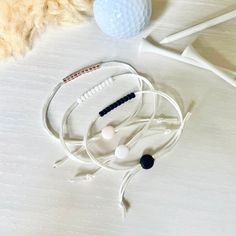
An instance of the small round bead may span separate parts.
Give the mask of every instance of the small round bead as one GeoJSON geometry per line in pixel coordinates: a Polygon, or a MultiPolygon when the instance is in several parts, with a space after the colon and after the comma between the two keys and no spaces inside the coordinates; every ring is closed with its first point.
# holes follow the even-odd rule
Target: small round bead
{"type": "Polygon", "coordinates": [[[115,106],[116,109],[119,105],[120,104],[116,101],[117,102],[113,103],[115,106]]]}
{"type": "Polygon", "coordinates": [[[121,145],[117,147],[115,151],[115,156],[119,159],[124,159],[128,157],[130,151],[128,147],[124,145],[121,145]]]}
{"type": "Polygon", "coordinates": [[[104,111],[107,113],[108,113],[112,110],[108,107],[107,108],[106,107],[104,111]]]}
{"type": "Polygon", "coordinates": [[[110,77],[110,79],[109,77],[107,81],[109,82],[109,84],[113,83],[113,79],[110,77]]]}
{"type": "Polygon", "coordinates": [[[108,127],[104,127],[102,130],[102,137],[107,140],[109,140],[113,138],[115,133],[115,131],[113,127],[111,126],[106,126],[108,127]]]}
{"type": "Polygon", "coordinates": [[[116,108],[117,107],[113,104],[109,106],[113,109],[112,110],[116,108]]]}
{"type": "Polygon", "coordinates": [[[81,98],[78,98],[77,101],[77,103],[81,104],[82,102],[81,98]]]}
{"type": "Polygon", "coordinates": [[[126,103],[129,99],[129,97],[127,96],[125,97],[124,98],[124,99],[126,103]]]}
{"type": "Polygon", "coordinates": [[[87,100],[89,97],[88,93],[85,93],[84,96],[87,100]]]}
{"type": "Polygon", "coordinates": [[[123,99],[122,97],[120,101],[123,103],[127,102],[126,101],[125,97],[123,97],[123,99]]]}
{"type": "Polygon", "coordinates": [[[143,169],[151,169],[153,167],[155,159],[150,155],[148,154],[146,154],[142,156],[140,160],[140,165],[141,165],[143,169]]]}
{"type": "Polygon", "coordinates": [[[106,114],[104,113],[106,112],[102,111],[98,113],[100,114],[99,115],[102,117],[106,114]]]}

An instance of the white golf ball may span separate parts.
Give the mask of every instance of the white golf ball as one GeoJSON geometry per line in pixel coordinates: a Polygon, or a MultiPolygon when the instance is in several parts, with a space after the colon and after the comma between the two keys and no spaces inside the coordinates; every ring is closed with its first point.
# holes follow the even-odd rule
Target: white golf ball
{"type": "Polygon", "coordinates": [[[97,23],[101,30],[108,35],[115,38],[127,38],[132,37],[138,35],[142,31],[143,31],[145,27],[150,21],[151,14],[152,8],[151,0],[95,0],[94,5],[94,16],[97,23]]]}

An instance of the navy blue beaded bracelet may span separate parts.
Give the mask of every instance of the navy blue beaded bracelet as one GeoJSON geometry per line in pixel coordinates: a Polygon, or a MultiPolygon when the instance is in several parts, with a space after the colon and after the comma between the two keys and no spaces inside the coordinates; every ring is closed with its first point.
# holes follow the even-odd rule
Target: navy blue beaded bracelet
{"type": "Polygon", "coordinates": [[[100,117],[103,117],[104,116],[119,106],[120,106],[125,103],[129,101],[130,100],[134,99],[136,97],[135,92],[134,94],[133,92],[129,94],[120,99],[108,106],[106,108],[99,112],[100,117]]]}

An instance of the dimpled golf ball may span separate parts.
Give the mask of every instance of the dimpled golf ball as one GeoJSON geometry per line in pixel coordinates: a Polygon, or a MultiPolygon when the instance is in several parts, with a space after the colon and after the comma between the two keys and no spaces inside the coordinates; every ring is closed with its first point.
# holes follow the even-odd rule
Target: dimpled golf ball
{"type": "Polygon", "coordinates": [[[99,27],[103,32],[112,37],[117,38],[126,38],[133,37],[137,35],[144,30],[145,26],[150,22],[151,12],[152,11],[151,0],[95,0],[94,5],[94,16],[97,23],[99,27]]]}

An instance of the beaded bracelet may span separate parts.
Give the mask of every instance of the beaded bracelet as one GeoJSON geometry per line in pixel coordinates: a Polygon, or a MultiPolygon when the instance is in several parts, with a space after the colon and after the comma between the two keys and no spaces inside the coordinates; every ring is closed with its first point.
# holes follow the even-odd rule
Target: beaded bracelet
{"type": "MultiPolygon", "coordinates": [[[[104,169],[109,170],[130,170],[134,168],[135,167],[113,167],[103,163],[103,162],[99,161],[91,152],[88,147],[88,134],[90,133],[91,129],[96,121],[100,118],[107,114],[119,106],[127,102],[132,99],[133,99],[138,95],[148,94],[157,95],[163,98],[169,102],[173,107],[176,111],[178,116],[180,125],[179,128],[167,143],[166,145],[162,146],[162,147],[155,155],[159,155],[160,151],[168,148],[168,149],[173,145],[174,145],[179,138],[184,124],[184,119],[180,108],[176,101],[165,93],[164,93],[160,91],[156,91],[152,90],[154,91],[140,91],[135,93],[131,93],[120,99],[108,106],[106,108],[99,112],[99,115],[96,120],[92,122],[89,126],[88,130],[84,137],[84,144],[86,152],[89,156],[92,161],[98,166],[104,169]]],[[[129,149],[128,145],[131,146],[138,140],[133,141],[135,142],[130,142],[128,144],[118,146],[115,151],[115,156],[118,158],[123,159],[128,155],[130,147],[129,149]]],[[[115,133],[111,131],[109,131],[113,129],[110,126],[108,132],[106,126],[105,131],[103,129],[102,133],[115,133]]],[[[143,129],[139,134],[140,137],[144,134],[144,130],[143,129]]],[[[136,136],[135,138],[132,139],[136,139],[136,136]]]]}
{"type": "MultiPolygon", "coordinates": [[[[186,123],[190,117],[192,112],[188,111],[184,118],[182,114],[179,106],[176,107],[176,111],[179,110],[177,113],[180,115],[179,117],[181,121],[179,128],[176,132],[174,136],[164,144],[161,148],[157,148],[157,151],[153,151],[152,155],[148,154],[144,154],[140,159],[138,164],[132,169],[125,174],[122,181],[119,191],[119,205],[123,210],[123,216],[124,216],[128,209],[130,205],[128,201],[124,198],[125,194],[128,185],[134,176],[141,170],[147,170],[151,169],[154,165],[155,161],[158,157],[162,156],[168,152],[173,149],[173,148],[177,143],[182,133],[186,123]]],[[[157,91],[146,91],[143,93],[156,93],[157,95],[157,91]]],[[[171,97],[173,104],[178,105],[171,97]]],[[[161,96],[167,94],[162,93],[162,94],[163,95],[159,94],[161,96]]],[[[168,96],[166,96],[167,100],[168,96]]]]}
{"type": "MultiPolygon", "coordinates": [[[[184,128],[185,122],[189,118],[190,112],[184,117],[178,104],[168,95],[160,91],[155,90],[151,83],[144,77],[137,75],[137,73],[132,67],[125,63],[119,62],[106,62],[93,65],[82,69],[68,76],[54,88],[51,94],[46,101],[43,108],[42,115],[43,123],[45,128],[50,135],[57,139],[59,138],[64,149],[69,158],[81,163],[94,164],[100,169],[104,169],[112,171],[127,171],[122,181],[119,192],[119,203],[125,213],[128,209],[128,205],[124,198],[125,192],[129,183],[134,175],[143,169],[146,170],[152,168],[157,158],[172,149],[178,141],[184,128]],[[66,139],[64,136],[64,129],[70,115],[77,107],[81,106],[89,99],[113,84],[114,80],[127,77],[138,80],[139,89],[140,90],[134,93],[130,93],[98,112],[98,116],[95,121],[91,122],[85,136],[81,139],[66,139]],[[177,113],[179,126],[174,132],[173,136],[160,147],[151,154],[144,154],[134,166],[126,167],[128,166],[116,167],[112,166],[111,164],[114,159],[114,156],[120,159],[125,159],[129,153],[130,148],[134,146],[140,139],[149,136],[146,132],[151,130],[151,124],[155,121],[161,122],[161,119],[155,118],[157,102],[157,96],[166,99],[175,109],[177,113]],[[52,101],[61,87],[66,84],[85,74],[107,67],[121,67],[133,74],[126,74],[114,76],[107,79],[85,92],[68,108],[63,117],[61,128],[59,133],[51,127],[48,113],[52,101]],[[110,140],[114,135],[117,132],[132,125],[140,125],[141,123],[144,127],[135,134],[126,144],[120,145],[116,148],[114,152],[104,155],[101,157],[95,157],[89,149],[88,143],[100,138],[101,136],[106,140],[110,140]],[[97,120],[102,118],[107,115],[120,106],[135,98],[139,98],[140,101],[128,118],[115,127],[109,126],[105,127],[101,131],[90,137],[88,136],[97,120]],[[138,118],[138,114],[142,107],[143,97],[144,94],[152,94],[154,99],[153,112],[149,119],[138,118]],[[88,157],[77,155],[68,148],[67,144],[74,144],[80,146],[79,153],[83,151],[87,153],[88,157]],[[143,90],[144,85],[148,87],[148,91],[143,90]],[[137,118],[136,122],[134,118],[137,118]]],[[[171,129],[164,129],[164,134],[171,129]]],[[[90,179],[91,175],[87,174],[88,179],[90,179]]],[[[170,119],[172,122],[174,119],[170,119]]]]}
{"type": "MultiPolygon", "coordinates": [[[[94,162],[98,166],[103,169],[115,171],[124,170],[128,170],[123,179],[119,191],[119,206],[123,209],[123,213],[126,213],[129,207],[128,201],[124,198],[125,192],[129,183],[136,174],[142,169],[146,170],[151,169],[154,165],[156,158],[166,153],[172,149],[178,141],[182,133],[185,124],[191,114],[189,111],[185,117],[184,117],[179,106],[175,100],[165,93],[158,91],[140,91],[135,93],[131,93],[127,95],[108,106],[106,108],[99,112],[99,115],[97,119],[103,117],[118,107],[132,99],[134,99],[137,95],[144,94],[150,94],[157,95],[167,100],[173,107],[176,111],[179,118],[180,123],[179,127],[173,136],[162,146],[157,148],[157,151],[154,151],[153,154],[145,154],[140,158],[139,163],[132,167],[124,167],[120,168],[109,166],[110,162],[100,162],[90,151],[87,144],[88,140],[88,133],[90,133],[91,128],[96,121],[92,122],[88,129],[87,133],[84,138],[84,143],[86,151],[89,156],[94,162]]],[[[129,147],[121,145],[116,148],[115,152],[115,156],[119,158],[126,158],[129,152],[129,147]]],[[[109,127],[109,130],[112,130],[112,127],[109,127]]],[[[114,133],[109,131],[108,133],[114,133]]]]}
{"type": "MultiPolygon", "coordinates": [[[[56,85],[49,96],[46,100],[42,110],[42,121],[45,129],[48,133],[51,136],[57,139],[59,139],[59,135],[57,131],[53,129],[49,119],[49,109],[52,101],[58,92],[63,86],[72,81],[83,76],[83,75],[88,74],[95,71],[112,67],[120,67],[124,69],[126,71],[135,74],[137,74],[136,70],[131,66],[126,63],[122,62],[114,61],[110,61],[112,62],[107,62],[99,63],[83,68],[71,74],[63,79],[63,81],[56,85]]],[[[77,143],[77,140],[72,139],[70,140],[65,140],[72,143],[77,143]]],[[[139,88],[142,89],[142,85],[143,86],[141,81],[139,81],[139,88]]]]}
{"type": "MultiPolygon", "coordinates": [[[[191,113],[188,112],[184,118],[179,106],[175,100],[166,94],[160,91],[139,91],[141,92],[132,93],[127,95],[108,106],[106,108],[99,112],[99,115],[97,119],[102,117],[106,115],[116,108],[134,98],[138,95],[143,94],[152,94],[157,95],[167,100],[173,107],[176,111],[179,117],[180,125],[178,129],[175,133],[161,148],[157,148],[158,151],[154,152],[151,156],[150,154],[145,154],[140,158],[139,162],[136,166],[129,168],[116,168],[109,166],[110,162],[100,162],[97,157],[96,159],[90,151],[87,144],[88,138],[88,134],[94,122],[92,122],[88,129],[87,133],[84,138],[84,143],[86,151],[89,156],[94,162],[98,166],[103,169],[110,170],[129,170],[125,175],[121,184],[119,191],[119,206],[123,209],[123,213],[126,213],[129,206],[128,202],[124,199],[125,192],[129,183],[134,175],[138,173],[142,169],[148,170],[152,168],[154,164],[156,158],[164,154],[172,149],[175,145],[179,139],[183,130],[186,121],[189,117],[191,113]]],[[[124,158],[123,154],[127,155],[129,148],[122,145],[117,147],[115,154],[117,156],[121,155],[123,159],[124,158]]]]}
{"type": "MultiPolygon", "coordinates": [[[[91,89],[77,99],[77,101],[72,104],[66,111],[62,119],[62,122],[59,135],[62,146],[67,156],[68,157],[73,160],[76,161],[84,163],[92,163],[90,159],[86,157],[84,157],[80,155],[75,155],[75,153],[71,152],[64,137],[64,129],[70,116],[74,110],[80,106],[88,99],[92,97],[95,93],[95,89],[91,89]]],[[[111,78],[109,78],[104,81],[99,85],[95,86],[98,87],[104,87],[104,88],[112,84],[114,82],[113,81],[125,78],[129,78],[136,79],[139,81],[141,81],[143,85],[146,85],[149,89],[153,90],[154,88],[150,82],[144,77],[139,75],[131,74],[121,74],[123,75],[118,75],[111,78]]],[[[135,110],[126,120],[116,127],[116,129],[120,129],[126,125],[128,123],[136,116],[140,109],[140,107],[136,108],[135,110]]],[[[154,118],[156,111],[156,98],[155,101],[153,111],[154,109],[154,111],[152,116],[145,126],[144,126],[143,130],[147,128],[147,127],[154,118]]],[[[79,143],[82,147],[84,144],[83,137],[79,143]]],[[[109,153],[108,155],[104,155],[103,158],[107,158],[111,155],[109,153]]],[[[96,138],[99,134],[95,135],[97,136],[90,138],[92,139],[96,138]]]]}

